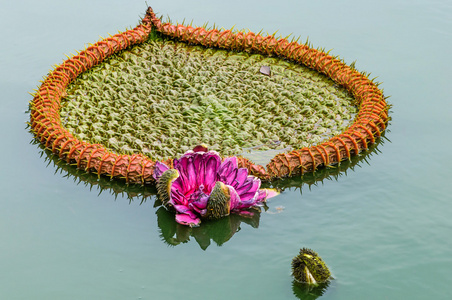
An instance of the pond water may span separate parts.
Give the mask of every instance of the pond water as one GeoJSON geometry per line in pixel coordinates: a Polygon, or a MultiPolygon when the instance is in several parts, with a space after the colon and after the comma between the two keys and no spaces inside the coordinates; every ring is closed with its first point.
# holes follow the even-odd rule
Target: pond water
{"type": "Polygon", "coordinates": [[[258,219],[244,220],[231,217],[194,231],[176,226],[166,212],[158,208],[149,190],[129,188],[104,180],[99,182],[51,158],[32,142],[33,138],[26,128],[29,94],[53,65],[61,63],[65,56],[104,36],[135,26],[147,7],[143,1],[45,1],[3,1],[0,14],[3,42],[0,52],[0,131],[2,167],[0,178],[0,295],[3,299],[317,299],[450,299],[452,295],[452,226],[450,136],[452,104],[449,90],[452,41],[452,4],[448,1],[382,1],[365,3],[361,1],[289,1],[277,3],[268,1],[198,1],[194,4],[186,1],[154,1],[150,4],[158,14],[168,15],[174,20],[193,20],[193,24],[201,25],[207,22],[228,28],[233,26],[299,36],[342,57],[348,64],[357,61],[356,66],[377,76],[392,106],[390,124],[384,139],[366,155],[341,168],[279,183],[283,188],[281,195],[270,200],[258,219]],[[290,261],[303,246],[316,250],[329,266],[335,279],[323,290],[308,291],[293,283],[290,273],[290,261]]]}

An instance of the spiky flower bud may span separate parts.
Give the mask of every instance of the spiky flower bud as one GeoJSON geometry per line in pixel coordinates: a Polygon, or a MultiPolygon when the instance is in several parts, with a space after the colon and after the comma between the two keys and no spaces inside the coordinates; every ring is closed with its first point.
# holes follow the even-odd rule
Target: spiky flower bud
{"type": "Polygon", "coordinates": [[[167,169],[161,176],[158,180],[156,186],[159,195],[162,202],[164,206],[168,206],[167,205],[170,200],[171,190],[171,186],[174,180],[178,178],[179,176],[179,172],[175,169],[167,169]]]}
{"type": "Polygon", "coordinates": [[[328,268],[325,263],[318,254],[314,251],[310,249],[306,248],[302,248],[297,256],[293,258],[292,263],[292,274],[296,281],[311,284],[315,284],[324,282],[330,280],[331,274],[328,268]]]}
{"type": "Polygon", "coordinates": [[[211,219],[217,219],[229,215],[230,211],[230,200],[231,196],[228,188],[223,182],[217,181],[210,195],[210,201],[207,202],[206,213],[206,218],[211,219]]]}

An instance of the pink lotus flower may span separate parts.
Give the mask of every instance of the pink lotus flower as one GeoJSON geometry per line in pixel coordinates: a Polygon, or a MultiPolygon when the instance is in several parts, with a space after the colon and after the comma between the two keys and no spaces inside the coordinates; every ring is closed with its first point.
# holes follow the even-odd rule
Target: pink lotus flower
{"type": "Polygon", "coordinates": [[[173,161],[174,169],[170,169],[165,163],[157,162],[154,171],[154,177],[157,182],[157,191],[165,207],[176,210],[176,221],[181,224],[192,226],[200,225],[201,219],[218,219],[231,213],[248,214],[247,209],[265,202],[265,200],[278,194],[274,189],[260,189],[261,182],[259,178],[248,176],[248,170],[244,168],[238,168],[237,157],[228,157],[222,162],[218,153],[214,151],[209,151],[204,147],[198,146],[192,151],[188,151],[179,159],[173,161]]]}

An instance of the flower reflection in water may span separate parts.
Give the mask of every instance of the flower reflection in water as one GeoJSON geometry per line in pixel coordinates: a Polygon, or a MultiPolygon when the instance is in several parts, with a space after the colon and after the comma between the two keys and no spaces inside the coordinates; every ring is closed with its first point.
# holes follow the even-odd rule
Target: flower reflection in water
{"type": "Polygon", "coordinates": [[[163,207],[160,207],[156,212],[158,225],[160,229],[162,240],[169,245],[174,246],[189,242],[192,236],[203,250],[205,250],[211,245],[211,241],[213,241],[219,246],[223,245],[226,242],[236,233],[241,230],[242,223],[246,223],[254,228],[259,228],[260,211],[258,209],[254,209],[253,214],[249,214],[245,216],[236,214],[232,214],[217,220],[203,222],[199,227],[191,227],[179,224],[174,219],[174,214],[170,212],[163,207]]]}

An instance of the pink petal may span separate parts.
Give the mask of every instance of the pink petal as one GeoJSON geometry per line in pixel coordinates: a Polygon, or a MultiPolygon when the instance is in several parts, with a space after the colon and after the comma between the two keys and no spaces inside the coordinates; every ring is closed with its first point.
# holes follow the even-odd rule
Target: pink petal
{"type": "Polygon", "coordinates": [[[217,175],[217,171],[221,163],[221,160],[219,156],[216,152],[211,151],[204,154],[205,168],[205,172],[204,179],[203,181],[206,189],[206,193],[210,193],[210,192],[215,184],[217,175]]]}
{"type": "Polygon", "coordinates": [[[267,194],[266,190],[256,190],[253,196],[246,199],[241,197],[232,186],[228,186],[230,195],[231,196],[230,201],[230,205],[231,211],[235,211],[236,213],[241,212],[241,210],[249,208],[253,206],[259,205],[261,203],[265,201],[267,194]]]}
{"type": "Polygon", "coordinates": [[[178,170],[180,175],[181,185],[184,194],[186,195],[192,192],[196,188],[195,183],[196,185],[196,175],[193,161],[193,157],[197,154],[191,151],[187,151],[180,159],[174,161],[174,168],[178,170]]]}
{"type": "Polygon", "coordinates": [[[231,157],[227,157],[224,161],[224,162],[228,162],[232,163],[232,167],[238,169],[238,162],[237,157],[233,156],[231,157]]]}
{"type": "Polygon", "coordinates": [[[233,169],[237,169],[237,158],[235,157],[228,157],[224,159],[224,160],[221,164],[219,169],[218,174],[221,175],[224,173],[230,173],[233,169]]]}
{"type": "Polygon", "coordinates": [[[237,158],[235,157],[227,157],[220,166],[219,170],[218,171],[217,180],[220,181],[224,182],[225,184],[230,185],[235,181],[237,174],[238,169],[237,166],[237,158]]]}
{"type": "Polygon", "coordinates": [[[173,186],[171,188],[171,198],[169,202],[173,205],[186,205],[188,204],[188,200],[184,194],[179,190],[174,188],[174,183],[173,186]]]}
{"type": "Polygon", "coordinates": [[[194,163],[194,157],[188,157],[188,159],[186,171],[186,178],[189,185],[189,189],[190,191],[196,189],[197,189],[196,183],[197,179],[194,163]]]}
{"type": "Polygon", "coordinates": [[[241,199],[240,203],[237,205],[236,210],[246,209],[259,204],[258,200],[259,192],[260,191],[256,191],[256,192],[253,196],[253,197],[246,199],[248,200],[243,200],[241,199]]]}
{"type": "Polygon", "coordinates": [[[173,161],[173,165],[175,169],[178,168],[178,167],[180,163],[180,160],[188,153],[186,153],[179,159],[174,159],[173,161]]]}
{"type": "Polygon", "coordinates": [[[172,186],[172,189],[181,191],[183,194],[183,184],[180,178],[180,177],[173,181],[171,188],[172,186]]]}
{"type": "Polygon", "coordinates": [[[228,185],[227,186],[229,190],[230,198],[230,209],[233,210],[239,207],[241,201],[240,197],[237,193],[236,191],[232,186],[228,185]]]}
{"type": "Polygon", "coordinates": [[[158,180],[164,172],[168,170],[170,168],[164,164],[158,161],[157,161],[154,167],[154,169],[153,176],[155,180],[158,180]]]}
{"type": "Polygon", "coordinates": [[[195,226],[199,225],[200,221],[200,220],[194,212],[188,207],[184,205],[174,205],[174,207],[176,211],[176,221],[181,224],[191,226],[195,226]]]}
{"type": "Polygon", "coordinates": [[[197,201],[202,197],[208,197],[208,195],[204,193],[204,186],[202,185],[200,186],[199,186],[197,190],[196,190],[192,193],[189,195],[188,200],[191,203],[197,201]]]}
{"type": "Polygon", "coordinates": [[[242,201],[246,201],[254,197],[256,193],[260,187],[261,183],[260,179],[252,176],[249,176],[246,181],[245,184],[237,188],[236,189],[236,190],[242,201]]]}
{"type": "Polygon", "coordinates": [[[280,192],[275,189],[261,189],[261,191],[264,191],[266,195],[265,198],[265,200],[276,196],[280,194],[280,192]]]}
{"type": "Polygon", "coordinates": [[[192,210],[196,212],[202,216],[206,213],[206,209],[208,200],[209,200],[209,196],[205,195],[205,196],[200,197],[197,199],[188,204],[188,205],[192,210]]]}
{"type": "Polygon", "coordinates": [[[197,186],[204,185],[205,187],[205,181],[204,183],[205,177],[205,166],[204,157],[202,154],[198,153],[194,158],[193,162],[196,173],[196,176],[197,186]]]}
{"type": "Polygon", "coordinates": [[[234,180],[235,181],[229,184],[233,186],[236,189],[241,186],[246,182],[248,175],[248,170],[245,168],[241,168],[239,169],[238,169],[236,177],[234,180]]]}
{"type": "Polygon", "coordinates": [[[255,200],[256,205],[266,201],[267,197],[267,194],[265,190],[261,189],[259,189],[257,194],[255,200]]]}
{"type": "Polygon", "coordinates": [[[184,205],[174,205],[175,210],[179,213],[188,215],[193,218],[196,218],[196,214],[188,207],[184,205]]]}
{"type": "Polygon", "coordinates": [[[194,218],[188,215],[184,214],[176,214],[176,216],[175,218],[177,223],[184,225],[191,226],[189,227],[200,226],[198,225],[202,222],[201,221],[199,218],[195,217],[194,218]]]}

